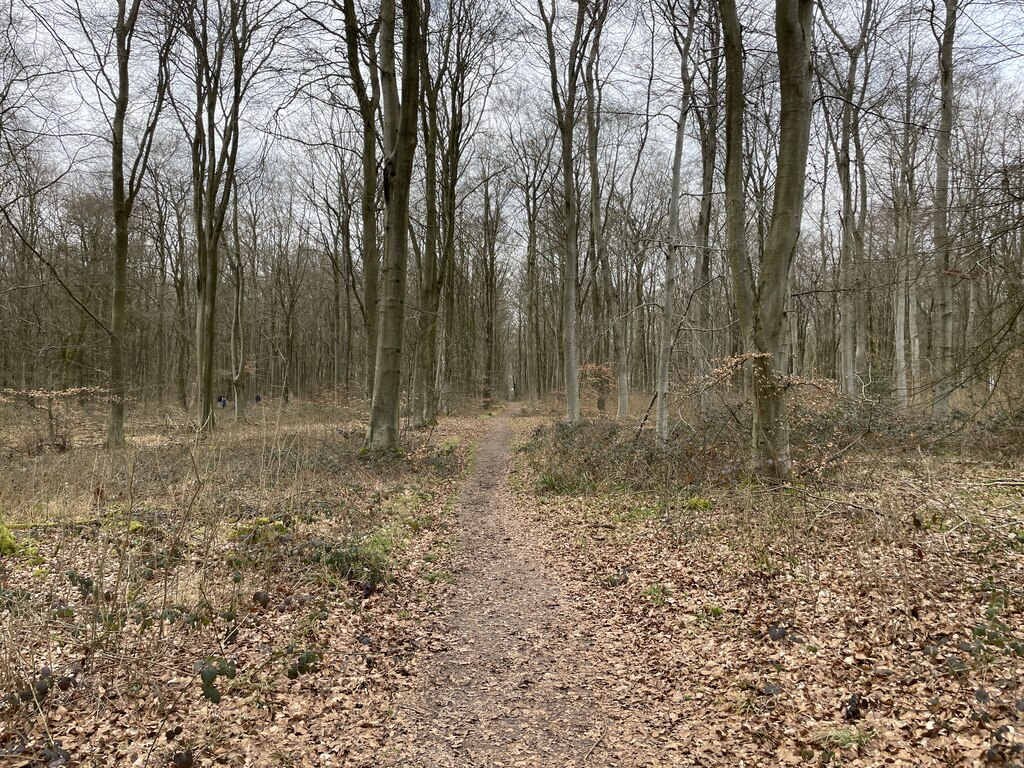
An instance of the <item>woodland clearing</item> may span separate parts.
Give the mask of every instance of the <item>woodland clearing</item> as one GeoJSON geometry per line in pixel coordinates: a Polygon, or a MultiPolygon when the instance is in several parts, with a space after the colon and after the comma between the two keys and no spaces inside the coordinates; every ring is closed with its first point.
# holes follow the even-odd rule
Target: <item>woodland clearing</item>
{"type": "Polygon", "coordinates": [[[404,456],[359,456],[365,405],[269,404],[250,424],[226,424],[202,442],[170,420],[138,425],[125,452],[101,450],[102,418],[68,411],[65,450],[38,449],[39,438],[5,427],[2,497],[6,544],[1,563],[0,765],[418,766],[1020,765],[1024,748],[1024,522],[1020,460],[1012,450],[982,452],[968,444],[925,451],[909,437],[878,436],[850,441],[834,463],[835,446],[807,443],[796,456],[808,470],[781,488],[753,481],[721,456],[681,435],[665,450],[637,431],[598,417],[572,428],[515,404],[495,413],[444,419],[436,429],[409,433],[404,456]]]}

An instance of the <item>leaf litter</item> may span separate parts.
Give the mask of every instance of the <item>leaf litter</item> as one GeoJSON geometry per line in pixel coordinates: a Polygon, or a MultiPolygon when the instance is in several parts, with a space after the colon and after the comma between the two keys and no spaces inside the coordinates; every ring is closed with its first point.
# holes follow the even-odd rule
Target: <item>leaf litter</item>
{"type": "MultiPolygon", "coordinates": [[[[118,631],[102,626],[103,580],[84,572],[74,584],[60,570],[95,561],[106,527],[83,526],[75,536],[44,527],[30,536],[35,552],[3,560],[5,690],[32,683],[29,701],[7,701],[0,724],[0,753],[8,765],[99,765],[587,766],[834,765],[855,766],[1014,766],[1023,762],[1024,527],[1018,466],[979,459],[849,452],[835,476],[777,490],[744,483],[706,488],[698,495],[622,491],[551,493],[520,449],[540,421],[500,418],[450,421],[433,440],[479,441],[472,472],[456,495],[458,469],[449,464],[435,473],[364,466],[362,478],[345,477],[352,505],[383,505],[395,513],[377,529],[397,554],[385,580],[372,588],[351,578],[323,579],[323,563],[283,555],[300,541],[349,563],[330,543],[352,537],[314,515],[307,524],[272,514],[232,542],[223,530],[206,545],[190,539],[172,587],[207,612],[163,623],[161,636],[127,622],[118,631]],[[244,565],[241,585],[202,577],[202,565],[247,549],[255,562],[244,565]],[[207,677],[221,698],[217,705],[203,691],[207,677]]],[[[308,507],[325,502],[327,487],[289,491],[308,507]]]]}

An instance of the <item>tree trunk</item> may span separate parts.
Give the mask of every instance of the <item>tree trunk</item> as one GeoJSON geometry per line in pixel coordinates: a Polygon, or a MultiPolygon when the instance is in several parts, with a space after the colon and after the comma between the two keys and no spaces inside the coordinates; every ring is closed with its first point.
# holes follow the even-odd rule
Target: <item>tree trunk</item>
{"type": "Polygon", "coordinates": [[[811,116],[810,61],[813,9],[812,0],[776,0],[776,35],[780,72],[780,99],[781,107],[775,193],[755,290],[752,266],[746,252],[742,157],[743,115],[743,70],[741,30],[734,0],[720,0],[726,63],[726,195],[728,246],[737,311],[752,360],[755,432],[761,470],[778,479],[785,479],[791,471],[788,413],[779,356],[790,269],[796,250],[802,213],[811,116]]]}
{"type": "Polygon", "coordinates": [[[130,206],[124,171],[124,130],[129,101],[129,47],[136,8],[132,9],[132,18],[128,18],[125,0],[118,1],[115,41],[117,52],[117,89],[112,120],[112,194],[114,233],[114,259],[109,346],[109,390],[110,406],[107,428],[107,446],[116,448],[124,446],[124,414],[126,393],[125,352],[125,339],[128,283],[129,217],[130,206]]]}
{"type": "Polygon", "coordinates": [[[682,162],[685,143],[685,120],[688,110],[688,89],[681,103],[676,129],[673,158],[668,220],[669,241],[665,256],[665,280],[662,300],[656,399],[656,436],[661,443],[667,442],[670,430],[669,417],[670,367],[675,333],[675,296],[677,291],[678,257],[677,248],[681,239],[680,218],[680,205],[682,162]]]}
{"type": "Polygon", "coordinates": [[[343,0],[342,8],[345,30],[345,50],[350,83],[357,100],[362,131],[362,149],[361,156],[362,176],[361,209],[363,274],[363,316],[367,340],[365,355],[365,380],[367,397],[373,397],[376,365],[378,322],[378,293],[380,256],[378,251],[376,208],[378,177],[376,152],[377,148],[377,112],[380,101],[380,94],[376,55],[375,40],[379,25],[367,25],[368,30],[365,34],[356,12],[354,0],[343,0]],[[369,76],[369,84],[366,80],[360,47],[364,40],[369,61],[365,71],[369,76]]]}
{"type": "MultiPolygon", "coordinates": [[[[705,114],[698,111],[696,115],[701,141],[701,161],[702,183],[694,287],[697,303],[698,330],[695,337],[698,345],[698,364],[700,374],[704,377],[710,376],[712,359],[715,353],[711,329],[714,321],[712,309],[711,260],[712,249],[711,230],[712,206],[715,193],[715,178],[718,143],[719,85],[720,59],[717,53],[709,63],[710,70],[708,84],[709,96],[705,114]]],[[[702,415],[706,417],[710,414],[712,402],[712,389],[706,382],[701,387],[699,408],[702,415]]],[[[715,51],[720,47],[718,20],[712,20],[711,44],[715,51]]]]}
{"type": "Polygon", "coordinates": [[[384,130],[386,160],[384,169],[385,213],[385,248],[383,272],[383,293],[380,304],[376,365],[370,420],[365,447],[377,450],[397,450],[400,446],[400,401],[408,239],[410,189],[417,138],[417,123],[422,37],[419,0],[402,0],[403,23],[402,48],[403,54],[400,102],[397,82],[395,47],[395,0],[383,0],[381,8],[382,47],[381,51],[384,130]]]}
{"type": "Polygon", "coordinates": [[[790,272],[798,241],[803,207],[811,116],[811,70],[810,55],[813,32],[813,0],[776,0],[776,35],[780,72],[780,126],[775,189],[771,217],[758,279],[758,305],[754,328],[755,345],[760,355],[754,360],[754,379],[759,424],[762,467],[778,479],[785,479],[791,471],[789,420],[782,377],[777,359],[790,272]]]}
{"type": "MultiPolygon", "coordinates": [[[[549,12],[544,5],[544,0],[537,0],[537,5],[545,30],[551,96],[559,135],[564,221],[562,292],[562,335],[564,382],[566,394],[566,418],[569,423],[577,423],[580,419],[577,331],[578,232],[578,203],[575,185],[574,160],[574,141],[578,88],[584,56],[588,9],[585,0],[576,0],[576,13],[573,36],[569,48],[565,71],[565,89],[561,89],[555,38],[555,2],[549,12]]],[[[602,18],[596,8],[593,12],[596,24],[602,18]]],[[[607,4],[599,0],[598,5],[607,8],[607,4]]]]}
{"type": "Polygon", "coordinates": [[[907,376],[906,345],[907,285],[907,264],[904,255],[907,250],[907,213],[904,203],[897,206],[896,213],[897,233],[896,240],[898,250],[896,256],[895,302],[894,310],[895,316],[894,349],[895,384],[897,404],[905,410],[909,404],[909,394],[907,376]]]}
{"type": "Polygon", "coordinates": [[[932,360],[933,391],[932,412],[935,417],[945,417],[950,412],[950,396],[955,386],[953,372],[953,284],[950,272],[951,260],[951,246],[948,235],[950,156],[954,110],[953,78],[954,74],[953,49],[958,11],[958,0],[944,0],[945,13],[939,49],[939,67],[941,90],[940,122],[936,140],[936,177],[934,195],[933,228],[934,253],[933,262],[934,294],[932,360]]]}
{"type": "Polygon", "coordinates": [[[244,265],[241,248],[241,238],[239,233],[237,195],[236,189],[233,206],[232,231],[231,266],[233,282],[233,296],[230,347],[232,393],[235,405],[236,420],[243,420],[245,416],[246,398],[246,381],[247,375],[244,318],[244,301],[245,297],[244,278],[244,265]]]}
{"type": "Polygon", "coordinates": [[[425,107],[422,116],[425,174],[424,178],[425,232],[419,288],[418,343],[416,350],[416,367],[411,424],[418,429],[431,424],[436,420],[435,395],[434,388],[436,379],[438,314],[441,284],[438,266],[438,234],[439,226],[437,164],[438,123],[436,95],[425,51],[421,67],[422,95],[425,107]]]}

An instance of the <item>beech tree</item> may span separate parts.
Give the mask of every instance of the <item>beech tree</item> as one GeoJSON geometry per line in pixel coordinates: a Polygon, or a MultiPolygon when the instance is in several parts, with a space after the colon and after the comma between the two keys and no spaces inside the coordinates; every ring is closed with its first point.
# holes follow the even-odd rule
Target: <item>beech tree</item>
{"type": "MultiPolygon", "coordinates": [[[[108,73],[102,58],[99,62],[98,92],[108,91],[114,105],[111,120],[112,204],[114,231],[114,263],[111,308],[109,412],[107,435],[107,445],[112,448],[124,445],[124,412],[126,396],[125,345],[124,339],[127,322],[129,223],[134,206],[142,187],[159,117],[162,111],[169,82],[169,54],[175,38],[172,25],[162,18],[156,18],[156,80],[148,114],[144,117],[139,145],[126,176],[125,124],[131,98],[131,68],[139,63],[132,60],[132,46],[136,43],[142,0],[118,0],[114,28],[115,74],[108,73]]],[[[86,35],[92,35],[81,14],[75,13],[86,35]]],[[[94,40],[91,48],[97,52],[105,49],[94,40]]]]}
{"type": "Polygon", "coordinates": [[[107,443],[124,440],[124,399],[193,408],[202,429],[211,426],[217,394],[233,395],[238,419],[253,395],[373,399],[366,445],[397,447],[400,427],[423,427],[459,406],[519,397],[535,405],[564,391],[566,420],[579,421],[616,398],[615,417],[628,424],[630,398],[650,397],[655,437],[668,445],[692,423],[749,425],[761,470],[783,478],[789,469],[786,399],[825,391],[852,414],[887,403],[948,422],[1013,401],[1021,337],[1021,89],[997,58],[1017,50],[964,0],[922,6],[905,0],[872,0],[820,7],[814,60],[816,111],[806,101],[808,3],[788,0],[769,9],[722,0],[661,0],[652,7],[598,0],[456,0],[432,9],[366,0],[315,0],[300,7],[277,0],[116,1],[102,14],[74,0],[42,0],[28,8],[9,3],[0,61],[1,212],[0,313],[11,331],[0,343],[4,382],[26,389],[77,385],[111,389],[107,443]],[[174,113],[156,122],[162,84],[174,113]],[[40,74],[55,51],[58,73],[40,74]]]}
{"type": "Polygon", "coordinates": [[[950,157],[954,112],[954,70],[953,49],[956,33],[959,0],[944,0],[941,14],[933,15],[931,23],[938,47],[940,98],[939,124],[935,147],[935,177],[933,201],[933,303],[932,346],[933,414],[944,417],[950,410],[950,397],[955,385],[953,338],[953,284],[951,256],[952,246],[949,236],[950,174],[950,157]]]}
{"type": "Polygon", "coordinates": [[[234,194],[243,111],[253,86],[271,64],[276,46],[285,31],[279,12],[281,3],[270,0],[195,0],[179,8],[177,22],[188,45],[186,57],[180,64],[187,68],[192,81],[191,106],[186,108],[183,94],[175,98],[177,110],[190,141],[191,159],[193,219],[197,257],[196,352],[197,376],[196,399],[197,427],[202,431],[214,426],[214,388],[217,294],[220,271],[220,250],[234,194]]]}
{"type": "Polygon", "coordinates": [[[381,7],[381,80],[383,115],[382,130],[385,158],[383,179],[385,208],[384,254],[375,375],[370,417],[365,446],[371,449],[397,449],[400,445],[400,421],[409,213],[409,202],[414,156],[417,144],[417,128],[420,87],[419,73],[423,44],[419,0],[402,0],[402,36],[400,90],[396,46],[396,0],[383,0],[381,7]]]}
{"type": "Polygon", "coordinates": [[[562,317],[563,371],[566,396],[566,415],[569,423],[580,421],[579,378],[579,358],[577,336],[577,303],[579,256],[579,215],[574,163],[578,100],[590,42],[603,23],[608,5],[604,0],[576,0],[568,5],[573,9],[564,61],[557,53],[562,41],[559,34],[563,19],[554,0],[547,6],[544,0],[537,0],[538,14],[544,30],[545,60],[548,70],[551,100],[560,143],[560,153],[564,234],[562,241],[563,273],[562,317]]]}
{"type": "Polygon", "coordinates": [[[755,408],[753,435],[755,450],[759,450],[761,470],[784,480],[791,470],[789,423],[784,384],[778,358],[791,266],[794,260],[802,215],[811,118],[811,58],[813,7],[812,0],[777,0],[775,7],[775,32],[779,65],[780,111],[779,142],[771,219],[755,275],[747,250],[742,157],[744,96],[742,32],[734,0],[720,0],[726,68],[726,198],[729,250],[736,307],[752,367],[755,408]]]}

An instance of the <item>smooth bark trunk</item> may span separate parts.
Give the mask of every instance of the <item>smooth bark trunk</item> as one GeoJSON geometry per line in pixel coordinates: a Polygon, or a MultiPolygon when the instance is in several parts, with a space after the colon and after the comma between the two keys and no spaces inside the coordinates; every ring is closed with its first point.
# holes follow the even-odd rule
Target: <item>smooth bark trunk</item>
{"type": "Polygon", "coordinates": [[[395,0],[383,0],[381,11],[382,47],[381,51],[385,149],[386,159],[384,170],[385,212],[385,245],[374,386],[369,425],[365,442],[366,449],[397,450],[400,446],[400,404],[408,238],[410,186],[417,140],[418,103],[420,86],[419,70],[423,40],[420,25],[420,9],[418,0],[401,0],[403,18],[401,92],[400,97],[396,72],[395,37],[396,33],[395,0]]]}

